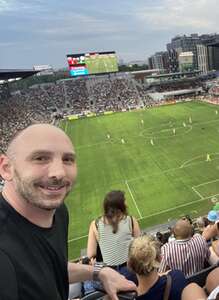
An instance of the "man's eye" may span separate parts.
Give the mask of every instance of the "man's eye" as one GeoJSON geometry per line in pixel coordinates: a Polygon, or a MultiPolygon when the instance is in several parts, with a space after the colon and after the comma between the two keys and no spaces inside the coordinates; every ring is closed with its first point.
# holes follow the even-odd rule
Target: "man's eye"
{"type": "Polygon", "coordinates": [[[48,160],[48,157],[40,156],[39,157],[35,157],[34,160],[36,161],[43,162],[48,160]]]}
{"type": "Polygon", "coordinates": [[[72,157],[67,157],[69,158],[64,158],[63,161],[69,163],[74,163],[75,161],[76,160],[72,157]]]}

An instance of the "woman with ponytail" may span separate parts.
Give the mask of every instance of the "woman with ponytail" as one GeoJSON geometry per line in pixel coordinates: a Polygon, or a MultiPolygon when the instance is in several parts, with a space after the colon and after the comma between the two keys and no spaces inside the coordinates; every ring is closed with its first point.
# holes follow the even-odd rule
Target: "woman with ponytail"
{"type": "Polygon", "coordinates": [[[102,261],[109,266],[116,270],[122,274],[128,279],[136,281],[136,277],[127,269],[127,265],[128,251],[129,245],[133,238],[140,235],[140,229],[137,220],[133,217],[128,215],[124,192],[120,191],[112,191],[107,193],[104,199],[103,206],[103,215],[97,219],[91,222],[89,231],[88,240],[87,253],[88,257],[96,257],[98,244],[102,255],[102,261]]]}

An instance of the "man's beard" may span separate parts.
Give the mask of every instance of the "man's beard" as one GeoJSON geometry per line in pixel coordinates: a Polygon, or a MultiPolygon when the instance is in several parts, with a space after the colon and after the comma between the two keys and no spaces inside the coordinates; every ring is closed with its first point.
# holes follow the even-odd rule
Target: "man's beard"
{"type": "MultiPolygon", "coordinates": [[[[64,201],[64,200],[67,196],[71,190],[72,185],[68,184],[68,189],[66,189],[66,193],[62,196],[59,196],[62,198],[54,199],[54,197],[50,197],[43,194],[39,187],[43,180],[39,179],[27,178],[22,178],[17,170],[15,168],[14,173],[14,178],[16,185],[16,190],[19,195],[28,203],[32,205],[41,209],[48,210],[48,211],[53,210],[59,207],[64,201]]],[[[49,179],[47,184],[50,185],[64,185],[67,183],[62,180],[53,179],[49,179]]]]}

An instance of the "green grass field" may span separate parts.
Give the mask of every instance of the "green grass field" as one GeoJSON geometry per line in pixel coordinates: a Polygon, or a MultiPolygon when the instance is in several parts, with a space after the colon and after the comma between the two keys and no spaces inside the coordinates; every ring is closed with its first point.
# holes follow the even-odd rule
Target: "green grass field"
{"type": "Polygon", "coordinates": [[[86,63],[89,73],[89,74],[93,74],[111,72],[117,72],[118,70],[118,64],[116,56],[110,56],[104,55],[106,56],[99,56],[99,57],[95,59],[91,58],[86,58],[86,63]]]}
{"type": "Polygon", "coordinates": [[[125,191],[129,212],[138,219],[142,229],[157,224],[163,223],[170,219],[175,219],[186,213],[194,217],[207,212],[219,196],[219,117],[216,113],[217,107],[204,103],[191,102],[171,105],[143,110],[82,119],[74,121],[63,121],[61,125],[72,139],[76,149],[79,175],[73,192],[68,196],[67,203],[70,215],[69,238],[69,256],[72,260],[80,255],[80,250],[86,247],[88,230],[90,222],[101,214],[102,202],[105,194],[112,189],[120,189],[125,191]],[[206,162],[207,152],[211,157],[211,162],[206,162]],[[188,123],[191,116],[193,123],[188,123]],[[125,144],[120,141],[124,138],[125,144]],[[152,138],[154,145],[150,144],[152,138]],[[176,130],[175,136],[172,129],[176,130]],[[111,138],[106,138],[109,133],[111,138]]]}

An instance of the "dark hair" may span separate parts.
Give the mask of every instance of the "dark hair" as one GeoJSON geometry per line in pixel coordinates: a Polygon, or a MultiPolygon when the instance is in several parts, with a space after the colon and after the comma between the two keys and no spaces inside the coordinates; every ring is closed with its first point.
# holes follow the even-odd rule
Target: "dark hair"
{"type": "Polygon", "coordinates": [[[190,216],[188,215],[186,215],[181,218],[184,219],[188,220],[191,225],[193,224],[193,222],[190,216]]]}
{"type": "Polygon", "coordinates": [[[125,203],[125,196],[124,192],[123,192],[119,190],[115,191],[112,191],[106,194],[103,205],[104,213],[104,218],[108,218],[107,219],[112,226],[113,228],[113,233],[116,233],[118,229],[118,224],[122,215],[127,216],[127,207],[125,203]]]}

